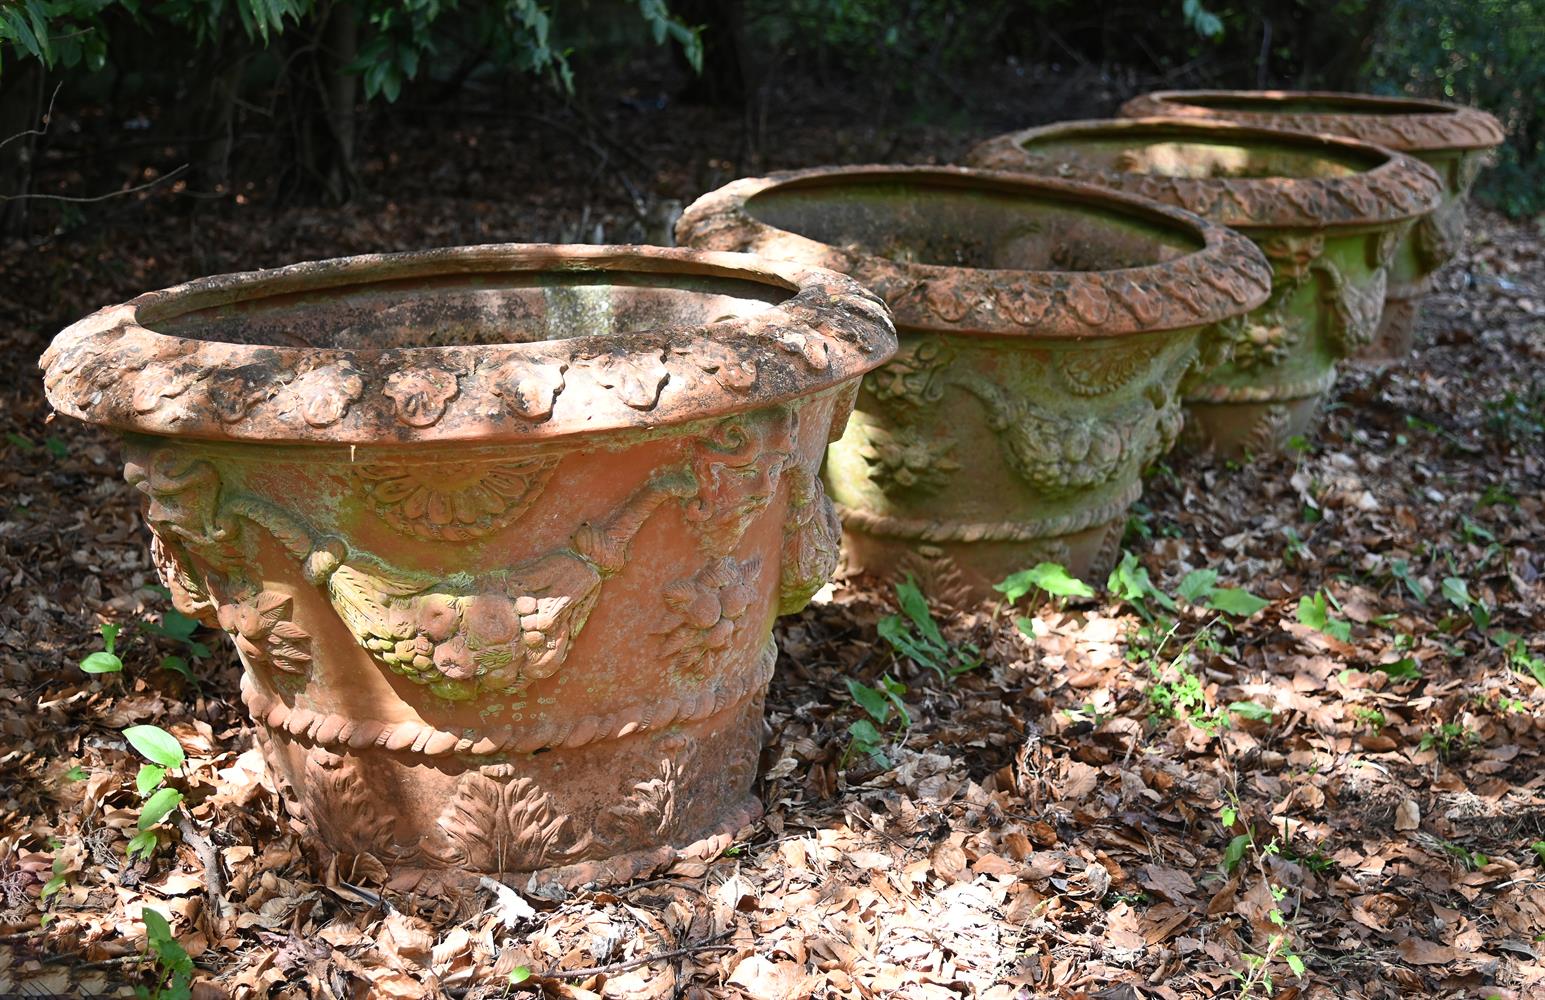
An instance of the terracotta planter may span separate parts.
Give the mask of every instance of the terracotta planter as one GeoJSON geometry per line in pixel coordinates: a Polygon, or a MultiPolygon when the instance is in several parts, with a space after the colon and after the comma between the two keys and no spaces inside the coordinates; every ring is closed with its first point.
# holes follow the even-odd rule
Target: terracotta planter
{"type": "Polygon", "coordinates": [[[895,312],[902,345],[896,359],[867,376],[849,431],[827,453],[827,482],[842,514],[848,569],[888,575],[910,572],[920,576],[930,597],[964,606],[998,597],[991,587],[1012,572],[1053,560],[1090,579],[1104,573],[1117,555],[1129,505],[1140,495],[1142,468],[1170,448],[1182,422],[1177,388],[1216,324],[1260,304],[1270,287],[1264,259],[1247,240],[1195,216],[1086,185],[953,168],[868,167],[818,169],[737,181],[700,199],[681,217],[677,240],[715,249],[735,248],[848,272],[879,293],[895,312]]]}
{"type": "Polygon", "coordinates": [[[550,868],[565,882],[625,878],[752,820],[763,694],[776,656],[770,632],[775,615],[800,608],[835,566],[839,528],[816,474],[826,442],[842,429],[859,377],[895,350],[885,308],[846,276],[746,257],[649,248],[502,246],[344,259],[195,281],[98,312],[61,333],[43,359],[49,399],[60,412],[124,432],[127,477],[144,496],[155,562],[179,609],[229,632],[246,667],[242,688],[276,781],[294,817],[336,855],[374,854],[409,883],[435,872],[511,874],[550,868]]]}
{"type": "Polygon", "coordinates": [[[1272,296],[1239,326],[1232,361],[1186,386],[1187,446],[1234,458],[1277,451],[1291,436],[1311,433],[1322,396],[1334,385],[1337,363],[1373,342],[1382,310],[1391,255],[1411,224],[1437,204],[1440,183],[1431,170],[1416,160],[1368,144],[1214,122],[1179,119],[1128,119],[1063,123],[1001,136],[981,144],[970,154],[973,163],[1087,181],[1191,210],[1248,236],[1263,250],[1272,266],[1272,296]]]}
{"type": "Polygon", "coordinates": [[[1430,286],[1431,276],[1463,244],[1466,212],[1465,202],[1474,179],[1495,148],[1505,140],[1505,130],[1494,116],[1478,109],[1435,101],[1330,92],[1234,91],[1160,91],[1130,100],[1121,110],[1128,117],[1168,115],[1213,119],[1300,132],[1338,135],[1369,142],[1416,157],[1431,166],[1443,181],[1442,200],[1435,210],[1421,219],[1398,247],[1390,268],[1383,319],[1374,341],[1359,353],[1358,360],[1376,363],[1398,361],[1411,354],[1420,301],[1430,286]]]}

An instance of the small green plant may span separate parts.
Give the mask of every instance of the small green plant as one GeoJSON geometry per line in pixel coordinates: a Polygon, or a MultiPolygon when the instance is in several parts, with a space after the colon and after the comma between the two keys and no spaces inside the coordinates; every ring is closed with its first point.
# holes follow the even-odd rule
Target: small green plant
{"type": "Polygon", "coordinates": [[[1536,656],[1531,653],[1521,637],[1512,637],[1506,646],[1509,662],[1515,670],[1529,674],[1543,687],[1545,687],[1545,657],[1536,656]]]}
{"type": "Polygon", "coordinates": [[[1095,591],[1084,582],[1070,575],[1060,563],[1042,562],[1031,568],[1013,574],[993,588],[1004,594],[1007,601],[1012,604],[1028,594],[1039,591],[1055,598],[1090,598],[1095,596],[1095,591]]]}
{"type": "Polygon", "coordinates": [[[1457,611],[1468,614],[1475,627],[1483,632],[1491,625],[1491,611],[1484,603],[1469,594],[1467,581],[1457,576],[1444,577],[1440,588],[1443,595],[1457,611]]]}
{"type": "Polygon", "coordinates": [[[1107,591],[1132,606],[1142,618],[1151,623],[1156,622],[1156,613],[1152,605],[1171,611],[1177,610],[1176,602],[1153,584],[1146,568],[1142,566],[1133,552],[1126,551],[1117,565],[1111,572],[1107,581],[1107,591]]]}
{"type": "MultiPolygon", "coordinates": [[[[1220,810],[1219,820],[1226,834],[1241,825],[1244,832],[1231,836],[1224,853],[1223,864],[1226,874],[1232,875],[1247,858],[1253,858],[1257,869],[1270,890],[1274,903],[1266,917],[1282,932],[1271,934],[1263,950],[1244,954],[1245,969],[1231,971],[1239,985],[1239,997],[1250,997],[1258,987],[1268,996],[1275,993],[1272,962],[1282,961],[1295,977],[1302,978],[1306,972],[1306,964],[1294,949],[1292,929],[1280,905],[1288,891],[1268,879],[1263,855],[1280,854],[1286,857],[1275,838],[1263,850],[1255,840],[1251,826],[1240,823],[1236,805],[1231,802],[1220,810]]],[[[1332,862],[1325,858],[1326,868],[1332,862]]]]}
{"type": "Polygon", "coordinates": [[[1387,674],[1392,680],[1401,682],[1419,679],[1423,676],[1420,664],[1414,657],[1406,656],[1392,662],[1376,664],[1374,670],[1387,674]]]}
{"type": "Polygon", "coordinates": [[[1460,723],[1446,722],[1438,725],[1430,729],[1423,735],[1418,748],[1423,751],[1435,750],[1441,760],[1449,761],[1465,753],[1479,742],[1478,735],[1460,723]]]}
{"type": "Polygon", "coordinates": [[[902,698],[908,688],[888,675],[881,676],[879,688],[873,688],[851,678],[844,678],[850,694],[866,716],[851,723],[848,728],[850,739],[849,752],[856,751],[872,759],[881,766],[889,766],[889,761],[883,749],[887,744],[886,732],[892,728],[893,723],[899,723],[902,728],[911,727],[911,716],[902,698]]]}
{"type": "Polygon", "coordinates": [[[946,640],[929,610],[926,599],[909,574],[906,579],[896,585],[896,594],[902,614],[883,617],[877,627],[879,635],[887,641],[897,653],[919,666],[931,670],[947,682],[981,665],[982,659],[976,647],[967,643],[955,648],[946,640]]]}
{"type": "Polygon", "coordinates": [[[1460,844],[1448,841],[1442,841],[1441,846],[1445,852],[1459,860],[1468,870],[1479,871],[1488,865],[1491,859],[1486,854],[1472,850],[1460,844]]]}
{"type": "Polygon", "coordinates": [[[1243,589],[1216,586],[1218,571],[1204,568],[1191,571],[1182,580],[1177,590],[1177,596],[1188,603],[1247,619],[1271,603],[1243,589]]]}
{"type": "Polygon", "coordinates": [[[101,674],[122,672],[124,665],[122,659],[117,655],[116,648],[117,639],[121,629],[120,625],[108,623],[100,626],[100,633],[104,646],[103,650],[91,653],[80,662],[79,666],[82,671],[89,674],[101,674]]]}
{"type": "Polygon", "coordinates": [[[1334,601],[1323,588],[1313,594],[1301,597],[1297,609],[1297,619],[1303,625],[1343,642],[1351,642],[1351,624],[1330,614],[1330,608],[1334,601]]]}
{"type": "Polygon", "coordinates": [[[1353,717],[1359,726],[1367,728],[1377,735],[1388,723],[1387,716],[1380,710],[1357,705],[1353,709],[1353,717]]]}
{"type": "Polygon", "coordinates": [[[1532,842],[1530,848],[1538,858],[1541,864],[1545,864],[1545,840],[1532,842]]]}
{"type": "Polygon", "coordinates": [[[1309,550],[1306,544],[1294,529],[1290,527],[1284,527],[1285,544],[1283,559],[1285,564],[1290,566],[1294,565],[1300,560],[1306,559],[1309,555],[1309,550]]]}
{"type": "Polygon", "coordinates": [[[1405,587],[1415,601],[1420,604],[1424,604],[1427,599],[1427,591],[1405,560],[1397,559],[1390,562],[1390,570],[1391,576],[1405,587]]]}
{"type": "Polygon", "coordinates": [[[150,856],[159,844],[155,828],[177,810],[184,798],[181,791],[165,784],[168,772],[182,768],[187,758],[180,744],[172,734],[156,726],[140,725],[123,730],[123,734],[133,748],[150,762],[140,767],[136,777],[136,789],[144,801],[138,818],[136,835],[130,840],[127,850],[129,858],[150,856]]]}
{"type": "Polygon", "coordinates": [[[146,960],[156,983],[151,987],[136,987],[135,996],[141,1000],[190,1000],[194,966],[190,955],[177,940],[164,916],[153,908],[145,907],[142,916],[146,929],[146,960]]]}

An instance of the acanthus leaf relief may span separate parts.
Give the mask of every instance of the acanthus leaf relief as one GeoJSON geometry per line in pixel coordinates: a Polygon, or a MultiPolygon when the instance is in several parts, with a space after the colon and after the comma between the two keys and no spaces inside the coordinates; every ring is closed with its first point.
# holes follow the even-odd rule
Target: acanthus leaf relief
{"type": "MultiPolygon", "coordinates": [[[[319,745],[307,749],[303,771],[303,816],[329,848],[345,855],[368,853],[387,863],[411,861],[413,852],[394,840],[395,817],[390,811],[372,808],[369,776],[362,761],[354,754],[335,752],[319,745]]],[[[269,763],[270,773],[282,774],[284,770],[269,763]]],[[[293,787],[282,794],[287,800],[295,795],[293,787]]]]}
{"type": "Polygon", "coordinates": [[[443,464],[378,462],[359,466],[355,472],[380,516],[398,530],[425,539],[463,540],[481,538],[518,520],[537,499],[557,465],[558,456],[539,456],[513,461],[494,463],[467,463],[455,468],[443,464]]]}
{"type": "MultiPolygon", "coordinates": [[[[683,783],[683,771],[698,763],[689,748],[676,756],[661,758],[657,776],[635,783],[628,797],[602,810],[595,819],[593,851],[603,854],[619,854],[628,844],[651,843],[670,843],[678,832],[677,787],[683,783]]],[[[681,742],[696,742],[684,738],[681,742]]]]}
{"type": "Polygon", "coordinates": [[[531,778],[520,775],[515,765],[500,763],[469,770],[459,778],[454,797],[437,820],[440,840],[424,848],[440,865],[496,874],[529,871],[545,867],[560,859],[558,845],[572,843],[571,818],[556,810],[549,795],[531,778]]]}
{"type": "Polygon", "coordinates": [[[762,564],[755,558],[742,562],[727,556],[710,563],[692,577],[672,582],[663,589],[663,600],[676,622],[662,633],[661,653],[665,664],[677,678],[696,683],[727,674],[737,657],[736,643],[743,627],[761,623],[744,621],[756,598],[756,577],[762,564]]]}
{"type": "Polygon", "coordinates": [[[1145,343],[1111,348],[1083,348],[1056,352],[1056,369],[1069,390],[1076,396],[1096,396],[1115,392],[1149,369],[1162,348],[1162,341],[1156,338],[1145,343]]]}

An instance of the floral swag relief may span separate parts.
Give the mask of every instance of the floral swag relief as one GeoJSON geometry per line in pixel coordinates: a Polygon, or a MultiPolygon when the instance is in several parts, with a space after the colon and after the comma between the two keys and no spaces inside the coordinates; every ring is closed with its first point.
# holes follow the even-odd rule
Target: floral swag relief
{"type": "MultiPolygon", "coordinates": [[[[435,579],[399,570],[316,531],[290,512],[249,496],[225,495],[213,464],[162,450],[128,463],[125,476],[147,497],[146,518],[154,533],[157,565],[180,610],[197,614],[230,632],[245,661],[275,681],[283,675],[304,677],[311,664],[311,639],[291,618],[293,599],[244,580],[240,566],[254,564],[252,525],[265,530],[302,564],[307,581],[324,588],[336,613],[378,664],[449,701],[469,700],[491,692],[516,694],[559,671],[595,606],[604,581],[623,569],[632,539],[666,501],[677,500],[712,560],[695,576],[670,586],[665,595],[666,608],[681,619],[665,650],[673,662],[719,655],[754,596],[757,561],[739,562],[730,556],[752,523],[771,506],[785,476],[790,484],[779,585],[780,608],[801,608],[835,566],[839,530],[835,513],[817,478],[793,459],[798,423],[792,408],[768,416],[728,418],[696,441],[686,466],[658,473],[604,518],[582,524],[562,547],[513,567],[478,576],[435,579]],[[708,603],[719,612],[708,622],[708,603]]],[[[517,480],[546,478],[552,468],[541,461],[504,466],[499,481],[528,508],[532,489],[517,480]]],[[[390,495],[403,504],[416,495],[398,490],[390,495]]],[[[380,476],[378,484],[401,484],[403,479],[380,476]]]]}

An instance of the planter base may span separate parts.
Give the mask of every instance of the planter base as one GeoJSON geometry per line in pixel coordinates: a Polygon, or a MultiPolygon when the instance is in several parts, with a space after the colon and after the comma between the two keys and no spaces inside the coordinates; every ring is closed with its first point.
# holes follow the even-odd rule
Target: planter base
{"type": "Polygon", "coordinates": [[[1407,297],[1386,297],[1380,323],[1374,340],[1365,348],[1357,353],[1352,360],[1362,367],[1380,367],[1403,362],[1415,351],[1416,328],[1425,291],[1418,291],[1407,297]]]}
{"type": "MultiPolygon", "coordinates": [[[[920,541],[914,538],[888,537],[847,529],[842,538],[847,575],[869,575],[897,582],[910,573],[931,603],[963,610],[977,609],[1004,599],[994,586],[1014,573],[1047,561],[1062,564],[1071,575],[1097,586],[1103,583],[1118,559],[1126,521],[1123,516],[1074,533],[1026,541],[920,541]]],[[[844,512],[844,522],[852,522],[844,512]]]]}
{"type": "Polygon", "coordinates": [[[1227,403],[1187,402],[1185,427],[1181,439],[1181,448],[1192,453],[1210,454],[1219,459],[1235,461],[1277,454],[1285,450],[1288,442],[1294,436],[1309,436],[1316,426],[1323,394],[1309,397],[1276,401],[1227,403]]]}
{"type": "Polygon", "coordinates": [[[324,866],[336,860],[342,872],[361,854],[370,854],[387,867],[395,889],[473,883],[483,874],[516,885],[617,884],[669,865],[678,858],[722,850],[738,830],[758,817],[761,808],[751,795],[762,739],[763,693],[756,693],[707,718],[670,724],[574,748],[524,754],[430,756],[412,751],[320,743],[260,723],[259,742],[273,781],[305,839],[319,846],[324,866]],[[534,868],[519,867],[529,857],[546,862],[534,868]],[[663,845],[642,850],[625,848],[640,843],[663,845]]]}

